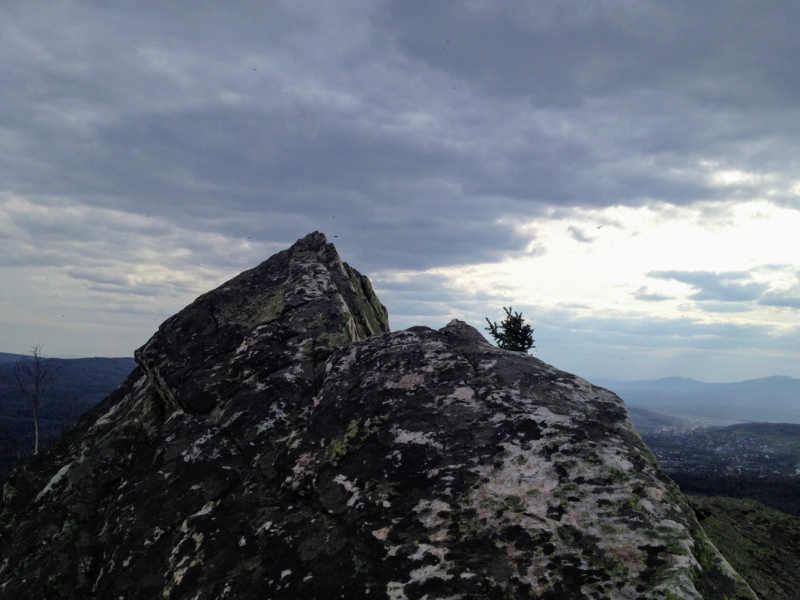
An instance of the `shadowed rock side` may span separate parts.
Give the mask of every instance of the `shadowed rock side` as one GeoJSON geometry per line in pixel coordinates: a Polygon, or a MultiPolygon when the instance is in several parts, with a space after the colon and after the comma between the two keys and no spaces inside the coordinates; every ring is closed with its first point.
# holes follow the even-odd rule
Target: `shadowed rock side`
{"type": "Polygon", "coordinates": [[[525,355],[494,348],[474,329],[456,320],[438,332],[421,326],[389,334],[386,314],[365,278],[341,262],[321,234],[313,235],[203,297],[164,324],[137,356],[140,366],[121,387],[82,420],[76,431],[16,471],[4,490],[0,530],[0,598],[156,598],[195,600],[243,598],[428,598],[756,598],[708,541],[690,509],[635,432],[619,397],[525,355]]]}

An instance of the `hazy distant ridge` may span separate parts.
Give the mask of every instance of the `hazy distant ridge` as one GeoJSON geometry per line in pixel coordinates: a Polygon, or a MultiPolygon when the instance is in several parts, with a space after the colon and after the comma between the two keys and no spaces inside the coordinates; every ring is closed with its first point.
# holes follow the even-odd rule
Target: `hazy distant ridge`
{"type": "Polygon", "coordinates": [[[10,362],[13,363],[18,361],[24,355],[0,352],[0,363],[6,363],[10,362]]]}
{"type": "Polygon", "coordinates": [[[654,380],[628,381],[616,381],[593,378],[592,383],[614,391],[631,406],[638,406],[664,414],[680,417],[776,422],[800,423],[800,379],[784,376],[774,376],[763,378],[731,383],[707,383],[687,378],[671,377],[654,380]]]}

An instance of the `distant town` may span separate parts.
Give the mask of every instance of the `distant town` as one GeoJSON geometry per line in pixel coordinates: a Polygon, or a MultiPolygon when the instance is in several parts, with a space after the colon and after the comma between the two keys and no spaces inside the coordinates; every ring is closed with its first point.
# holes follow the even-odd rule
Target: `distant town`
{"type": "Polygon", "coordinates": [[[800,425],[791,424],[748,423],[726,427],[699,427],[688,429],[668,427],[642,432],[643,439],[655,454],[665,472],[704,473],[717,476],[743,475],[772,478],[800,478],[800,425]]]}

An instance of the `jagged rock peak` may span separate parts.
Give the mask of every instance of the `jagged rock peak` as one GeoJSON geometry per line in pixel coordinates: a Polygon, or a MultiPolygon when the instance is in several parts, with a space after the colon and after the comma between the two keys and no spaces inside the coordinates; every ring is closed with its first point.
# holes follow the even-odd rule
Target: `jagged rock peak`
{"type": "Polygon", "coordinates": [[[186,308],[166,321],[149,341],[135,353],[136,361],[145,371],[158,392],[169,405],[191,413],[208,413],[241,390],[239,383],[243,373],[254,370],[279,369],[291,362],[295,370],[312,372],[337,348],[390,330],[387,311],[375,295],[368,278],[342,262],[334,246],[319,232],[313,232],[255,268],[244,272],[216,289],[201,296],[186,308]]]}
{"type": "Polygon", "coordinates": [[[136,355],[140,365],[116,392],[83,417],[74,431],[16,470],[4,488],[0,521],[0,598],[104,598],[185,600],[379,598],[398,600],[542,598],[755,599],[755,595],[708,540],[693,513],[633,428],[622,401],[614,394],[525,354],[495,348],[468,324],[455,320],[437,331],[423,326],[390,333],[386,313],[365,277],[345,265],[320,233],[315,233],[194,302],[167,322],[136,355]]]}

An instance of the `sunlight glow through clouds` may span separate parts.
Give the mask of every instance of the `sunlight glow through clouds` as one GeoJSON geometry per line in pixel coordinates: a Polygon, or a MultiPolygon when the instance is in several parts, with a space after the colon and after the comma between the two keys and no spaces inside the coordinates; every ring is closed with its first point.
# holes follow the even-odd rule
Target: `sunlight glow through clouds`
{"type": "Polygon", "coordinates": [[[703,272],[707,278],[723,273],[722,288],[731,289],[724,273],[742,272],[731,280],[733,285],[798,295],[798,274],[791,265],[800,254],[800,212],[777,207],[765,201],[754,201],[732,206],[716,205],[663,210],[657,205],[634,208],[620,206],[594,210],[576,209],[566,218],[519,225],[520,231],[534,235],[527,255],[508,257],[504,262],[435,269],[429,272],[444,276],[456,286],[503,290],[503,296],[519,303],[553,310],[570,303],[583,316],[625,312],[630,317],[675,318],[688,315],[706,322],[770,323],[775,325],[800,323],[800,314],[790,309],[747,303],[734,312],[704,309],[704,303],[690,298],[697,290],[690,284],[658,274],[668,272],[703,272]],[[638,300],[636,295],[648,297],[649,301],[638,300]]]}

